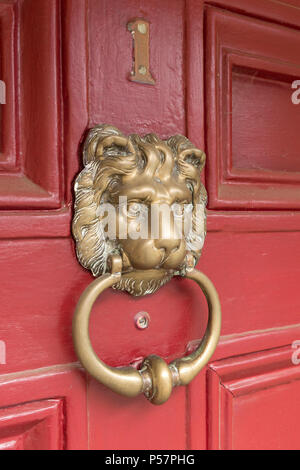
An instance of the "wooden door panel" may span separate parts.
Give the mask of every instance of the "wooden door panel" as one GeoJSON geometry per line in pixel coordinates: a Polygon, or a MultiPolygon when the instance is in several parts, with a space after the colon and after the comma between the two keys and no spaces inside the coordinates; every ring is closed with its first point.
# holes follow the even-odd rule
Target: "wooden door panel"
{"type": "MultiPolygon", "coordinates": [[[[291,363],[291,343],[299,338],[299,231],[300,225],[298,140],[299,108],[291,104],[289,85],[299,74],[299,45],[300,1],[240,0],[137,1],[79,0],[67,0],[7,0],[0,4],[0,78],[7,83],[7,104],[1,107],[0,140],[0,175],[1,345],[5,345],[6,361],[0,359],[0,448],[39,448],[147,449],[266,448],[300,447],[295,432],[298,416],[299,368],[291,363]],[[155,132],[162,137],[182,132],[208,154],[204,178],[209,197],[208,236],[198,268],[210,277],[219,291],[223,310],[222,337],[212,362],[188,388],[175,389],[169,403],[155,408],[142,397],[133,400],[119,397],[86,376],[77,365],[71,337],[71,323],[76,302],[93,277],[77,263],[70,227],[72,212],[72,183],[81,166],[82,141],[89,127],[107,121],[127,133],[155,132]],[[132,65],[132,38],[125,25],[140,15],[150,21],[150,68],[156,85],[141,85],[128,80],[132,65]]],[[[175,279],[154,295],[136,300],[121,292],[106,292],[95,304],[91,320],[91,338],[97,354],[111,366],[132,365],[136,367],[147,354],[158,354],[169,360],[195,348],[205,329],[207,314],[205,300],[194,284],[186,280],[175,279]],[[138,331],[133,318],[142,310],[150,314],[150,328],[138,331]]]]}
{"type": "Polygon", "coordinates": [[[88,386],[88,397],[90,409],[94,411],[90,414],[90,449],[111,449],[122,450],[131,449],[160,450],[188,449],[189,439],[187,431],[189,419],[188,410],[187,388],[177,388],[164,406],[154,406],[145,400],[143,396],[132,399],[118,396],[95,381],[91,379],[88,386]]]}
{"type": "MultiPolygon", "coordinates": [[[[288,435],[289,422],[293,420],[293,406],[297,417],[299,411],[298,400],[289,395],[289,385],[293,383],[299,384],[299,367],[296,363],[299,357],[299,350],[292,346],[296,338],[300,338],[300,326],[294,326],[261,330],[240,334],[224,335],[220,341],[212,363],[188,386],[188,404],[190,412],[188,426],[189,448],[194,449],[245,449],[258,448],[265,449],[278,447],[283,449],[290,446],[297,448],[297,438],[294,434],[290,441],[288,435]],[[251,404],[253,402],[261,412],[255,413],[242,405],[248,402],[248,396],[251,404]],[[268,412],[264,413],[265,405],[269,393],[274,393],[274,400],[270,401],[270,407],[268,412]],[[280,438],[281,420],[285,431],[285,438],[280,438]],[[277,387],[284,387],[284,394],[277,394],[277,387]],[[254,422],[253,428],[248,430],[248,423],[254,422]],[[282,416],[278,418],[280,412],[282,416]]],[[[190,352],[199,342],[190,345],[190,352]]]]}
{"type": "Polygon", "coordinates": [[[298,185],[300,176],[297,156],[299,152],[297,135],[300,122],[298,110],[291,100],[291,83],[298,78],[300,65],[298,52],[300,45],[299,35],[297,30],[208,7],[206,14],[207,29],[206,42],[207,71],[206,80],[207,88],[206,101],[209,112],[207,132],[209,161],[208,168],[210,175],[207,180],[209,191],[209,207],[213,209],[291,209],[300,207],[298,185]]]}
{"type": "MultiPolygon", "coordinates": [[[[80,294],[90,281],[90,275],[80,268],[74,257],[74,247],[71,240],[52,240],[4,241],[0,242],[0,258],[3,264],[2,297],[2,313],[3,317],[0,340],[6,341],[7,365],[0,365],[3,373],[75,361],[75,356],[72,345],[71,330],[72,315],[80,294]]],[[[223,309],[223,335],[239,334],[253,331],[298,324],[298,299],[293,296],[298,286],[299,266],[293,260],[299,256],[299,237],[297,233],[286,233],[284,239],[280,233],[266,234],[252,234],[210,233],[199,267],[218,285],[223,309]]],[[[198,294],[196,285],[188,281],[175,280],[154,296],[138,299],[116,292],[107,292],[95,305],[91,321],[91,337],[96,350],[103,359],[114,365],[139,361],[147,354],[156,353],[170,358],[184,353],[186,345],[203,334],[206,320],[206,308],[204,299],[198,294]],[[150,327],[146,330],[136,330],[134,319],[137,312],[147,310],[150,316],[150,327]],[[161,306],[165,304],[163,316],[161,306]]]]}
{"type": "Polygon", "coordinates": [[[33,402],[8,408],[0,409],[0,450],[63,450],[63,402],[60,398],[54,400],[46,400],[38,402],[33,402]]]}
{"type": "Polygon", "coordinates": [[[15,17],[16,13],[14,4],[6,2],[0,4],[0,43],[1,57],[0,61],[1,67],[1,78],[5,85],[5,106],[1,106],[0,143],[0,170],[13,170],[16,166],[17,161],[16,142],[16,131],[15,88],[16,73],[15,68],[15,34],[16,24],[15,17]]]}
{"type": "Polygon", "coordinates": [[[0,237],[9,239],[16,238],[32,238],[54,236],[65,236],[70,234],[70,211],[65,205],[70,199],[70,186],[66,192],[63,156],[63,118],[61,51],[61,39],[60,34],[61,12],[60,1],[11,0],[2,2],[0,8],[1,78],[6,86],[6,103],[1,105],[0,146],[0,237]]]}
{"type": "MultiPolygon", "coordinates": [[[[3,264],[2,297],[2,322],[0,340],[5,341],[7,357],[6,364],[1,365],[1,372],[6,373],[76,361],[72,340],[72,318],[75,307],[81,293],[91,281],[91,275],[81,268],[75,258],[74,245],[70,239],[60,239],[37,240],[28,240],[0,241],[0,258],[3,264]]],[[[139,363],[145,355],[157,353],[170,358],[184,353],[187,341],[198,338],[204,332],[207,315],[204,296],[196,299],[197,286],[190,282],[177,279],[158,295],[135,299],[123,293],[111,291],[104,294],[95,304],[91,320],[91,337],[95,349],[103,359],[114,365],[128,364],[132,362],[139,363]],[[137,330],[134,315],[143,310],[149,311],[150,325],[147,330],[137,330]],[[163,316],[161,305],[165,305],[163,316]]]]}
{"type": "Polygon", "coordinates": [[[297,290],[299,275],[299,265],[293,261],[299,257],[299,233],[293,233],[260,233],[236,233],[227,231],[214,233],[210,232],[206,240],[206,246],[199,264],[199,268],[208,274],[218,288],[222,305],[223,318],[222,325],[222,335],[238,334],[290,325],[295,325],[299,324],[298,307],[298,297],[294,295],[297,290]]]}
{"type": "Polygon", "coordinates": [[[126,133],[136,133],[145,134],[151,132],[158,133],[162,138],[178,133],[185,133],[184,86],[184,58],[182,52],[184,45],[184,2],[180,0],[169,0],[162,2],[155,0],[141,4],[136,0],[131,0],[122,4],[122,8],[113,8],[109,0],[98,1],[90,0],[88,14],[89,21],[88,28],[89,42],[88,46],[89,56],[89,79],[88,83],[89,109],[89,127],[99,123],[112,123],[126,133]],[[145,17],[150,23],[150,69],[155,80],[155,85],[142,85],[132,82],[128,78],[132,69],[132,37],[127,28],[127,23],[135,17],[145,17]],[[172,40],[172,54],[167,47],[161,47],[172,40]],[[124,44],[121,49],[118,44],[124,44]]]}
{"type": "Polygon", "coordinates": [[[74,257],[74,250],[71,240],[65,239],[29,239],[23,240],[0,241],[0,258],[2,263],[2,307],[1,312],[2,318],[0,339],[6,343],[6,363],[1,366],[1,373],[7,373],[65,363],[69,363],[76,360],[75,354],[73,350],[71,334],[72,314],[80,292],[89,282],[89,275],[80,269],[74,257]]]}
{"type": "Polygon", "coordinates": [[[59,94],[60,90],[58,60],[58,10],[55,2],[48,3],[42,0],[39,4],[31,0],[20,2],[3,2],[0,11],[2,37],[1,42],[1,73],[6,85],[7,93],[7,106],[2,104],[3,112],[1,121],[2,161],[0,168],[0,209],[10,209],[59,208],[61,204],[61,164],[60,145],[61,139],[59,94]]]}
{"type": "Polygon", "coordinates": [[[209,440],[209,447],[219,449],[295,449],[299,449],[299,437],[296,431],[300,411],[299,407],[300,371],[299,366],[294,365],[292,361],[293,350],[289,347],[275,349],[219,361],[210,365],[208,381],[209,411],[208,421],[210,429],[209,440]]]}
{"type": "Polygon", "coordinates": [[[8,374],[0,376],[0,449],[36,450],[87,449],[87,419],[85,374],[76,366],[57,366],[50,368],[38,369],[34,371],[21,372],[13,374],[8,374]]]}
{"type": "MultiPolygon", "coordinates": [[[[205,179],[209,191],[208,235],[204,252],[199,267],[212,278],[220,293],[223,312],[222,337],[214,358],[233,357],[227,361],[238,364],[243,361],[240,355],[286,345],[286,366],[292,378],[289,383],[282,383],[281,365],[276,363],[276,356],[270,353],[269,364],[274,362],[274,380],[278,385],[237,398],[217,371],[209,369],[206,386],[204,377],[200,377],[191,384],[189,392],[191,407],[191,448],[300,448],[296,435],[289,437],[298,415],[297,397],[299,370],[291,363],[292,351],[291,343],[299,337],[297,299],[297,286],[299,274],[294,260],[299,258],[298,254],[300,218],[298,208],[299,202],[297,153],[292,153],[299,143],[289,147],[299,133],[292,127],[299,119],[298,108],[291,104],[291,82],[299,76],[298,50],[300,15],[299,2],[292,9],[289,1],[274,5],[267,1],[240,2],[232,0],[212,2],[190,1],[187,5],[187,84],[187,115],[189,136],[207,151],[205,179]],[[277,137],[283,149],[290,148],[283,167],[277,137]],[[255,172],[246,168],[254,151],[255,172]],[[238,170],[229,175],[228,169],[233,160],[238,170]],[[249,88],[249,67],[253,73],[251,96],[249,88]],[[204,70],[205,81],[201,79],[202,64],[206,64],[204,70]],[[204,388],[207,399],[199,399],[204,388]],[[222,186],[227,184],[228,192],[222,192],[222,186]],[[265,118],[265,124],[258,125],[260,118],[265,118]],[[251,132],[247,133],[247,116],[251,132]],[[266,82],[266,92],[261,94],[266,82]],[[260,117],[254,119],[257,110],[260,117]]],[[[247,367],[243,362],[238,373],[242,376],[247,367]]],[[[252,382],[258,380],[254,368],[252,382]]]]}

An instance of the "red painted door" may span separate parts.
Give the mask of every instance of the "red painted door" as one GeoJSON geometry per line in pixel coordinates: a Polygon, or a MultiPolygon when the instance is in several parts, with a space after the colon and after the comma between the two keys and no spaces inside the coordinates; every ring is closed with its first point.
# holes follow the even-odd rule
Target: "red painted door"
{"type": "MultiPolygon", "coordinates": [[[[273,449],[300,448],[297,426],[300,418],[298,349],[300,337],[299,315],[300,245],[300,194],[299,135],[300,115],[296,81],[300,79],[300,0],[238,0],[150,0],[3,0],[0,4],[0,77],[1,81],[0,226],[1,289],[0,328],[0,449],[273,449]],[[71,325],[74,309],[80,295],[93,277],[78,264],[70,231],[72,212],[72,183],[81,166],[81,143],[88,129],[99,123],[111,123],[126,133],[155,132],[164,138],[180,132],[208,154],[204,180],[208,191],[208,234],[198,268],[212,279],[220,295],[223,315],[222,338],[211,362],[189,386],[176,388],[167,404],[155,407],[141,397],[133,400],[116,395],[86,375],[78,363],[72,346],[71,325]],[[143,85],[128,80],[132,65],[132,38],[125,25],[136,16],[150,21],[150,66],[155,85],[143,85]]],[[[152,296],[136,299],[120,292],[106,292],[94,307],[91,324],[92,343],[100,357],[112,366],[137,364],[148,354],[157,354],[169,360],[193,348],[204,332],[207,316],[206,305],[199,290],[187,280],[175,279],[152,296]],[[142,310],[150,314],[149,328],[138,331],[133,318],[142,310]]]]}

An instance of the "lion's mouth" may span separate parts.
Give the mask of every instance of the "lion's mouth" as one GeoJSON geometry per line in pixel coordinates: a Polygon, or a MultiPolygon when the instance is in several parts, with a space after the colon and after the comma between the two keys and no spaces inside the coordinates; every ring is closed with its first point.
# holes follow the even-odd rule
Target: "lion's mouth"
{"type": "Polygon", "coordinates": [[[163,269],[158,270],[154,269],[150,269],[148,270],[135,270],[122,274],[122,278],[118,283],[113,286],[114,289],[124,290],[135,296],[140,296],[153,293],[168,282],[174,276],[174,272],[170,270],[167,271],[163,269]]]}
{"type": "MultiPolygon", "coordinates": [[[[172,253],[168,254],[164,253],[162,256],[160,263],[154,268],[159,269],[164,269],[167,271],[173,271],[178,266],[173,265],[176,263],[172,263],[172,253]],[[171,265],[171,269],[170,267],[171,265]]],[[[175,264],[177,265],[177,263],[175,264]]]]}
{"type": "Polygon", "coordinates": [[[181,244],[180,247],[175,247],[170,250],[167,250],[163,248],[160,248],[161,256],[161,260],[159,264],[156,268],[164,269],[169,270],[176,270],[182,263],[184,259],[185,255],[185,247],[181,244]]]}

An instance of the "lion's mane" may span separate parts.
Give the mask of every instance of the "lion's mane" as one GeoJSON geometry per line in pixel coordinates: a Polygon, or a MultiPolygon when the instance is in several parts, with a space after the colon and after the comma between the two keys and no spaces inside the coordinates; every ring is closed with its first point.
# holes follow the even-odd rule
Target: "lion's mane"
{"type": "MultiPolygon", "coordinates": [[[[122,176],[151,170],[154,174],[166,165],[170,165],[170,171],[176,174],[178,179],[188,186],[192,194],[193,209],[192,222],[192,228],[186,238],[187,250],[193,253],[195,265],[200,255],[206,233],[206,226],[205,209],[207,198],[206,191],[200,180],[200,174],[205,162],[205,154],[196,150],[190,141],[183,136],[177,135],[163,141],[153,134],[149,134],[142,138],[134,134],[126,137],[116,127],[105,125],[99,125],[90,131],[84,143],[83,156],[84,167],[76,179],[75,186],[75,211],[72,227],[73,233],[76,243],[76,250],[78,259],[83,266],[91,271],[94,276],[102,275],[107,269],[107,259],[110,254],[118,252],[118,240],[110,240],[106,237],[99,213],[99,209],[102,203],[106,202],[108,195],[118,196],[118,183],[122,181],[122,176]],[[164,150],[158,162],[151,158],[151,146],[164,150]]],[[[130,279],[126,279],[126,286],[118,286],[130,292],[130,279]]],[[[152,286],[151,293],[160,286],[152,286]]],[[[141,290],[145,294],[146,285],[141,290]]]]}

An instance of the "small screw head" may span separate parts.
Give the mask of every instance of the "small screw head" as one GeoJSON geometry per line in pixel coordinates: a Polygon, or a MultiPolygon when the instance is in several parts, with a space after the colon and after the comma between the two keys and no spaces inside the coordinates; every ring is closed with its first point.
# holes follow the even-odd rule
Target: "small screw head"
{"type": "Polygon", "coordinates": [[[142,65],[143,66],[138,67],[140,68],[138,69],[140,74],[145,75],[146,75],[147,71],[147,68],[146,67],[142,65]]]}
{"type": "Polygon", "coordinates": [[[139,329],[144,329],[148,328],[150,320],[150,317],[148,313],[146,312],[140,312],[136,314],[134,318],[136,327],[139,329]]]}
{"type": "Polygon", "coordinates": [[[142,34],[146,34],[147,30],[147,25],[144,23],[139,23],[137,27],[138,31],[142,34]]]}

